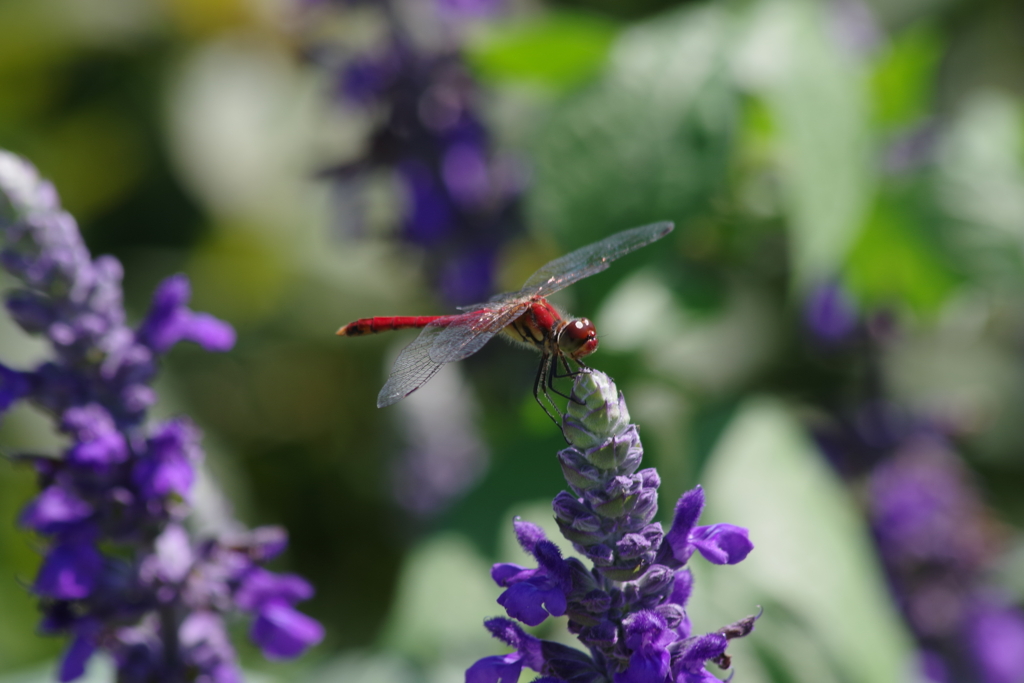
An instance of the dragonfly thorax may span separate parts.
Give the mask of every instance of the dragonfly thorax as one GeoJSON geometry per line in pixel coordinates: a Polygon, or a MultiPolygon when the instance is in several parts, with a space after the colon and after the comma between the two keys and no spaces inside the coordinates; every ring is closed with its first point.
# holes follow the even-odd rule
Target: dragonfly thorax
{"type": "Polygon", "coordinates": [[[588,318],[577,318],[566,322],[558,332],[556,341],[560,351],[574,360],[593,353],[598,348],[598,340],[595,327],[588,318]]]}

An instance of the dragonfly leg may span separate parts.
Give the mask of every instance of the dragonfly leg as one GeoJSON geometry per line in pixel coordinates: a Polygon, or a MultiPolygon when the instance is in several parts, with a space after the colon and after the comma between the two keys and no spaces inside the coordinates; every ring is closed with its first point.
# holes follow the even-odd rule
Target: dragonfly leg
{"type": "Polygon", "coordinates": [[[549,379],[549,386],[553,392],[562,397],[582,405],[584,402],[575,399],[570,395],[566,395],[554,388],[553,380],[556,379],[575,377],[585,372],[589,372],[589,368],[580,360],[574,360],[579,367],[574,372],[565,356],[558,356],[565,370],[565,374],[558,374],[557,370],[558,360],[554,364],[549,379]]]}
{"type": "Polygon", "coordinates": [[[543,356],[536,375],[533,390],[533,394],[535,399],[547,415],[557,426],[561,427],[560,423],[561,413],[548,394],[547,388],[549,369],[551,365],[551,360],[550,356],[543,356]],[[554,409],[554,413],[549,409],[549,405],[554,409]],[[557,419],[554,415],[558,415],[557,419]]]}
{"type": "MultiPolygon", "coordinates": [[[[555,387],[554,380],[570,376],[571,375],[562,375],[558,373],[558,366],[559,360],[549,361],[550,366],[546,374],[546,382],[545,391],[550,391],[559,396],[568,400],[572,400],[571,396],[561,392],[555,387]]],[[[565,363],[565,358],[560,356],[561,363],[565,363]]]]}

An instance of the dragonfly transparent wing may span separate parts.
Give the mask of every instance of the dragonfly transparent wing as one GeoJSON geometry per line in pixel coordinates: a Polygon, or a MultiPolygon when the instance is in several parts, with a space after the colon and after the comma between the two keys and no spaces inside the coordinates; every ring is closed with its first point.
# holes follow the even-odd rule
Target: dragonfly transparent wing
{"type": "Polygon", "coordinates": [[[670,222],[664,221],[619,232],[605,239],[581,248],[548,263],[528,278],[522,289],[513,296],[547,296],[580,280],[607,269],[611,262],[633,251],[664,237],[672,231],[675,226],[670,222]]]}
{"type": "Polygon", "coordinates": [[[476,352],[507,325],[526,310],[526,304],[496,309],[482,309],[457,316],[445,317],[425,327],[416,339],[404,349],[396,360],[388,379],[378,396],[377,404],[378,408],[390,405],[409,395],[430,380],[444,364],[466,358],[476,352]]]}

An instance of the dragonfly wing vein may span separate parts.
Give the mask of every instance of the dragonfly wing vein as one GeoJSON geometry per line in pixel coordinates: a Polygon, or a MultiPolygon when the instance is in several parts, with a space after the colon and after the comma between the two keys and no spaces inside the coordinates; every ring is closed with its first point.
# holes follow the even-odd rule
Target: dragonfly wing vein
{"type": "Polygon", "coordinates": [[[430,350],[438,337],[447,328],[429,325],[398,355],[387,381],[378,396],[377,405],[380,408],[393,404],[412,393],[432,378],[445,362],[437,362],[431,359],[430,350]]]}
{"type": "Polygon", "coordinates": [[[564,288],[573,283],[607,269],[611,262],[627,254],[667,235],[674,227],[671,222],[663,221],[620,232],[605,239],[578,249],[545,265],[528,278],[522,289],[516,294],[546,296],[564,288]]]}
{"type": "Polygon", "coordinates": [[[430,360],[439,363],[447,363],[461,360],[475,353],[506,326],[525,312],[529,304],[521,303],[517,305],[501,309],[481,309],[462,316],[458,324],[453,324],[444,329],[438,336],[429,352],[430,360]]]}

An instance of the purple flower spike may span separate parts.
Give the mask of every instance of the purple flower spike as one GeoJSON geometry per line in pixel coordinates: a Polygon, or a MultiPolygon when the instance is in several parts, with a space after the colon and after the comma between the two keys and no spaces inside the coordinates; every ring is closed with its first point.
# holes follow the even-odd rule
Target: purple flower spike
{"type": "Polygon", "coordinates": [[[557,494],[552,505],[561,532],[594,566],[589,568],[575,556],[565,560],[539,527],[516,519],[513,526],[520,545],[537,559],[538,567],[532,570],[513,564],[494,564],[493,579],[507,590],[497,599],[509,616],[531,626],[565,613],[569,628],[588,652],[526,636],[518,626],[504,618],[485,622],[494,635],[517,649],[513,654],[482,659],[467,670],[467,683],[495,683],[516,678],[524,665],[542,674],[534,683],[711,683],[719,680],[705,669],[708,661],[724,669],[731,665],[725,651],[729,640],[750,634],[757,617],[748,617],[708,635],[693,637],[686,609],[694,586],[691,572],[683,566],[697,549],[715,564],[733,564],[745,558],[752,548],[746,529],[728,524],[696,527],[706,499],[700,486],[681,496],[670,533],[651,520],[657,509],[658,473],[652,469],[639,469],[643,452],[636,425],[631,425],[624,399],[608,376],[592,370],[576,376],[564,433],[570,446],[557,455],[570,489],[557,494]]]}
{"type": "Polygon", "coordinates": [[[92,653],[101,648],[115,663],[117,681],[200,681],[208,683],[243,683],[223,619],[227,611],[250,611],[253,636],[271,658],[296,656],[324,636],[321,625],[292,609],[294,602],[312,595],[312,586],[297,577],[272,575],[257,565],[285,549],[285,531],[272,528],[197,540],[188,532],[189,498],[202,455],[198,433],[184,417],[153,426],[146,423],[146,410],[157,400],[151,384],[157,372],[159,356],[179,340],[189,339],[211,350],[227,350],[234,342],[234,332],[225,323],[187,308],[190,287],[183,275],[167,279],[156,293],[152,310],[137,332],[127,326],[122,301],[120,262],[110,256],[91,259],[72,217],[60,209],[56,192],[23,160],[0,149],[0,264],[23,285],[6,296],[7,309],[27,333],[44,335],[52,348],[52,357],[30,371],[17,371],[0,364],[0,413],[17,400],[28,400],[60,419],[59,428],[72,442],[61,457],[15,454],[14,459],[34,466],[41,491],[23,510],[19,523],[47,538],[48,550],[32,587],[41,602],[40,632],[71,637],[57,674],[61,682],[80,678],[92,653]]]}

